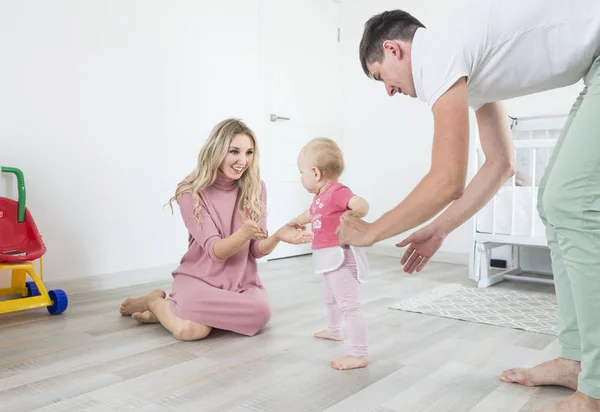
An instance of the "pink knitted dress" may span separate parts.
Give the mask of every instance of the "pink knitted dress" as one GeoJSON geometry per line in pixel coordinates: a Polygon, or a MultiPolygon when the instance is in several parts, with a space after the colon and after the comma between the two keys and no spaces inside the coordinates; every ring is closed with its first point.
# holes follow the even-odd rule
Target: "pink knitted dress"
{"type": "MultiPolygon", "coordinates": [[[[179,266],[172,274],[174,279],[171,293],[169,298],[171,311],[179,318],[245,335],[252,336],[264,328],[270,319],[271,313],[267,293],[262,285],[258,275],[256,259],[262,257],[258,249],[258,241],[249,241],[234,255],[226,260],[221,260],[214,254],[213,245],[217,240],[226,238],[243,226],[242,218],[237,208],[237,200],[241,192],[236,182],[220,172],[215,183],[201,192],[200,196],[204,206],[200,211],[200,226],[193,213],[194,209],[192,194],[186,193],[180,196],[179,203],[181,214],[189,233],[189,248],[182,258],[179,266]]],[[[262,201],[266,205],[266,185],[261,181],[262,201]]],[[[266,228],[266,219],[262,218],[261,227],[266,228]]]]}

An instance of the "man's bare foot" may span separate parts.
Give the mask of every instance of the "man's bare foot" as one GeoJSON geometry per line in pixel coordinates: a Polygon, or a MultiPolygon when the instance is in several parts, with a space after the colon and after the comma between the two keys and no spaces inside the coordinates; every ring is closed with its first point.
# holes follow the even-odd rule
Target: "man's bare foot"
{"type": "Polygon", "coordinates": [[[141,323],[159,323],[158,319],[154,313],[148,310],[147,311],[141,312],[137,312],[132,314],[132,318],[141,323]]]}
{"type": "Polygon", "coordinates": [[[343,341],[343,336],[341,335],[334,335],[327,331],[329,330],[324,330],[313,334],[315,338],[331,340],[336,341],[343,341]]]}
{"type": "Polygon", "coordinates": [[[501,380],[508,383],[516,383],[527,386],[533,386],[554,385],[561,386],[576,390],[578,385],[578,376],[581,371],[580,362],[569,360],[562,358],[557,359],[543,363],[532,368],[518,368],[505,371],[499,376],[501,380]]]}
{"type": "Polygon", "coordinates": [[[346,370],[350,369],[363,368],[367,366],[369,362],[367,357],[359,357],[348,355],[336,360],[331,362],[330,365],[334,368],[340,370],[346,370]]]}
{"type": "Polygon", "coordinates": [[[131,297],[126,299],[121,305],[119,310],[122,316],[131,316],[137,312],[144,312],[149,310],[148,305],[148,301],[150,298],[157,297],[165,298],[166,294],[162,289],[157,289],[144,296],[136,297],[131,297]]]}
{"type": "Polygon", "coordinates": [[[579,392],[577,392],[567,399],[550,406],[537,412],[600,412],[600,400],[591,398],[579,392]]]}

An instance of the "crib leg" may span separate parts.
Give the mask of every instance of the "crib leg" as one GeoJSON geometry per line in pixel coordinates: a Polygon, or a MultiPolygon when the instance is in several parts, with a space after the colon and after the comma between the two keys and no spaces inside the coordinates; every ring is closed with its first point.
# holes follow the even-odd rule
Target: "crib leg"
{"type": "Polygon", "coordinates": [[[479,244],[477,246],[477,252],[479,263],[479,271],[480,275],[478,279],[478,288],[485,288],[491,286],[504,280],[504,275],[513,271],[506,271],[493,275],[490,274],[490,250],[498,246],[497,244],[487,243],[479,244]]]}
{"type": "Polygon", "coordinates": [[[478,287],[483,288],[490,286],[489,279],[489,262],[488,257],[489,255],[487,245],[484,243],[478,243],[476,246],[476,259],[477,263],[476,268],[478,275],[477,279],[478,281],[478,287]]]}
{"type": "Polygon", "coordinates": [[[519,245],[510,245],[511,251],[510,267],[506,270],[490,276],[490,252],[494,247],[503,246],[502,244],[488,243],[479,243],[477,246],[477,250],[478,270],[480,275],[478,278],[478,288],[485,288],[503,281],[508,276],[516,276],[522,274],[522,270],[520,266],[520,262],[519,245]]]}
{"type": "Polygon", "coordinates": [[[520,269],[520,247],[517,245],[511,245],[511,252],[512,256],[511,258],[512,262],[511,263],[512,269],[520,269]]]}
{"type": "Polygon", "coordinates": [[[478,266],[479,264],[477,252],[477,242],[474,242],[469,254],[469,279],[477,281],[479,278],[479,273],[478,266]]]}

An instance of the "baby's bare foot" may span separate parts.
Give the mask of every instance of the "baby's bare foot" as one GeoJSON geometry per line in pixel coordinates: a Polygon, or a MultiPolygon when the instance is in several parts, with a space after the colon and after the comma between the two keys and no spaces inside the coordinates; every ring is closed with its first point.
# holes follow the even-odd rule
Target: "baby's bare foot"
{"type": "Polygon", "coordinates": [[[348,355],[336,360],[331,362],[330,365],[334,368],[340,370],[346,370],[350,369],[363,368],[367,366],[369,362],[367,357],[359,357],[348,355]]]}
{"type": "Polygon", "coordinates": [[[336,341],[343,341],[343,336],[341,335],[337,335],[331,334],[328,330],[324,330],[314,334],[315,338],[331,340],[336,341]]]}
{"type": "Polygon", "coordinates": [[[559,402],[541,410],[540,412],[600,412],[600,400],[591,398],[579,392],[577,392],[567,399],[559,402]]]}
{"type": "Polygon", "coordinates": [[[133,314],[132,313],[132,318],[141,323],[159,323],[159,321],[155,314],[148,310],[147,311],[141,312],[137,312],[133,314]]]}
{"type": "Polygon", "coordinates": [[[578,385],[578,376],[581,371],[580,362],[569,360],[563,358],[559,358],[554,360],[546,362],[532,368],[518,368],[505,371],[500,375],[500,379],[505,382],[512,383],[517,383],[526,386],[533,386],[554,385],[561,386],[576,390],[578,385]]]}
{"type": "Polygon", "coordinates": [[[148,305],[148,300],[152,298],[157,297],[166,298],[166,293],[160,289],[156,289],[148,294],[140,297],[131,297],[126,299],[121,305],[119,310],[122,316],[131,316],[137,312],[144,312],[149,310],[148,305]]]}

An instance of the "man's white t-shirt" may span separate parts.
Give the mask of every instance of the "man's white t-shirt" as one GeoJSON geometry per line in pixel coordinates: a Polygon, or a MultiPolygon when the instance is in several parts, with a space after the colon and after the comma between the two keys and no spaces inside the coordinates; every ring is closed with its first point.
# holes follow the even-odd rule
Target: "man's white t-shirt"
{"type": "Polygon", "coordinates": [[[596,58],[600,55],[600,0],[468,0],[464,8],[458,10],[440,24],[428,29],[420,28],[416,31],[412,44],[412,69],[417,96],[431,107],[460,77],[467,76],[468,98],[469,106],[476,110],[485,104],[574,84],[583,78],[596,58]]]}

